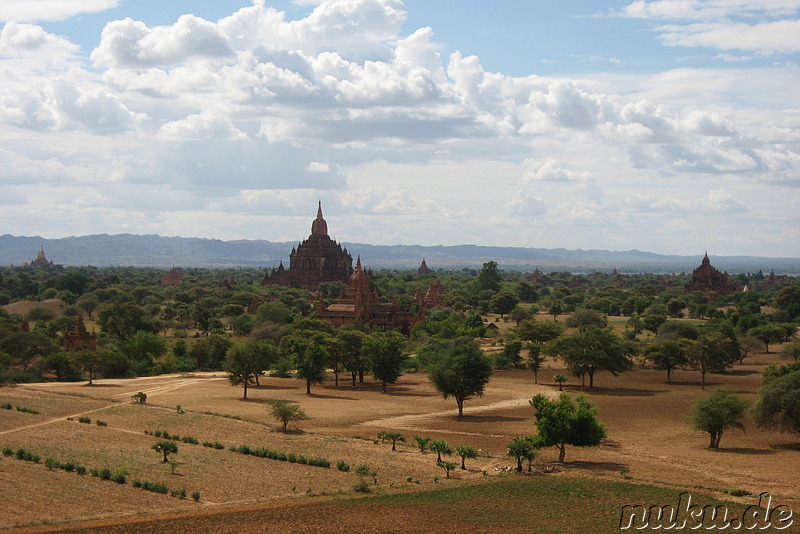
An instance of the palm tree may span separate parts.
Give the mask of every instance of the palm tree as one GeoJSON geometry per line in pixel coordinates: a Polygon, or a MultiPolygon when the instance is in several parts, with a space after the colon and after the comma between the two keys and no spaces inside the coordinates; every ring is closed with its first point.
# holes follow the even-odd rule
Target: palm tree
{"type": "Polygon", "coordinates": [[[478,451],[474,447],[470,446],[460,446],[455,449],[456,455],[460,456],[462,460],[461,465],[461,470],[466,470],[465,461],[466,458],[475,459],[478,455],[478,451]]]}
{"type": "Polygon", "coordinates": [[[452,451],[448,444],[445,440],[433,440],[429,446],[430,450],[437,453],[437,464],[442,462],[442,454],[448,456],[452,455],[452,451]]]}
{"type": "Polygon", "coordinates": [[[378,434],[378,439],[385,440],[392,440],[392,451],[396,451],[396,441],[404,442],[405,440],[403,436],[400,432],[393,432],[385,431],[378,434]]]}

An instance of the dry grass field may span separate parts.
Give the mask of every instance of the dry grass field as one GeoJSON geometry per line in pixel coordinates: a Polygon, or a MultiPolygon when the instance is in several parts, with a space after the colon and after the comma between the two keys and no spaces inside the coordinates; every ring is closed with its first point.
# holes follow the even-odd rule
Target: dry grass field
{"type": "MultiPolygon", "coordinates": [[[[800,441],[798,437],[746,426],[746,430],[724,434],[719,451],[708,449],[708,435],[690,429],[685,417],[691,403],[703,394],[697,373],[674,371],[672,383],[665,383],[665,374],[644,367],[618,377],[599,372],[589,393],[608,432],[608,439],[597,448],[569,448],[562,471],[533,477],[504,471],[515,462],[505,455],[505,445],[515,436],[534,434],[533,411],[527,402],[535,393],[558,394],[552,376],[564,370],[555,362],[540,372],[540,385],[526,369],[496,371],[482,397],[466,401],[463,418],[457,418],[455,401],[442,399],[423,374],[406,374],[384,395],[370,379],[354,387],[345,379],[335,388],[332,378],[306,396],[304,383],[294,379],[261,378],[261,386],[250,388],[247,400],[242,400],[242,388],[231,386],[223,373],[199,373],[85,383],[43,383],[0,388],[0,402],[30,408],[39,414],[0,409],[0,448],[26,449],[42,456],[38,464],[0,455],[0,530],[49,531],[83,526],[89,531],[115,531],[256,532],[273,531],[310,532],[510,532],[516,529],[482,520],[464,521],[464,512],[448,523],[439,520],[455,513],[439,497],[418,503],[413,495],[434,495],[428,491],[450,488],[461,492],[501,484],[533,484],[541,489],[554,482],[582,485],[584,493],[608,483],[623,497],[597,497],[600,506],[624,503],[625,487],[664,487],[672,496],[688,490],[736,501],[723,491],[766,492],[800,512],[800,441]],[[482,450],[479,458],[467,462],[468,471],[456,469],[448,480],[431,453],[420,453],[412,443],[415,434],[445,439],[453,446],[471,445],[482,450]],[[175,473],[150,446],[160,440],[144,432],[159,430],[225,445],[223,450],[179,442],[175,473]],[[289,434],[278,431],[264,404],[272,398],[299,403],[310,418],[289,434]],[[329,459],[330,469],[241,455],[227,450],[241,444],[329,459]],[[93,468],[125,469],[129,473],[126,485],[44,466],[47,456],[93,468]],[[200,492],[200,502],[133,488],[135,478],[200,492]],[[383,497],[356,500],[354,467],[363,463],[377,471],[377,485],[367,476],[372,492],[383,497]],[[402,431],[407,441],[392,452],[390,443],[375,442],[376,435],[384,430],[402,431]],[[139,521],[185,514],[147,530],[139,521]],[[142,391],[149,397],[146,405],[131,404],[130,395],[142,391]],[[393,528],[380,528],[363,517],[388,518],[393,528]],[[353,521],[318,521],[349,514],[353,507],[353,521]],[[336,463],[343,460],[351,466],[349,473],[336,470],[336,463]],[[313,517],[318,518],[302,527],[291,519],[313,517]],[[620,467],[628,468],[627,479],[621,476],[620,467]],[[91,424],[78,422],[79,417],[91,418],[91,424]]],[[[755,354],[729,374],[708,376],[709,388],[724,383],[753,402],[764,366],[777,361],[775,354],[755,354]]],[[[540,466],[556,461],[557,450],[543,450],[536,463],[540,466]]],[[[579,388],[571,378],[564,389],[574,394],[579,388]]]]}

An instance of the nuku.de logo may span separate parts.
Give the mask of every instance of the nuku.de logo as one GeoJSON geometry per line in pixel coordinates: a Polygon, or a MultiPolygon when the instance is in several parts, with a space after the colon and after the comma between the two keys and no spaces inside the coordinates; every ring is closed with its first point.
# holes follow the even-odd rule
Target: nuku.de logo
{"type": "Polygon", "coordinates": [[[739,517],[734,517],[728,509],[727,505],[710,505],[702,506],[692,503],[692,495],[688,492],[682,492],[679,496],[677,504],[655,505],[646,506],[639,504],[622,506],[620,518],[619,530],[680,530],[687,529],[756,531],[771,528],[777,530],[787,529],[793,525],[793,510],[785,505],[773,505],[772,496],[765,492],[758,495],[758,503],[747,507],[739,517]]]}

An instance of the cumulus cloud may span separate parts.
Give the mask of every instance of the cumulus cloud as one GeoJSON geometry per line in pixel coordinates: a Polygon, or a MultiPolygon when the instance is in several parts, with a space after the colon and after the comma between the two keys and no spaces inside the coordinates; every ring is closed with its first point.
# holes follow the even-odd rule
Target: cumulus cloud
{"type": "Polygon", "coordinates": [[[796,18],[800,10],[800,3],[796,0],[781,0],[766,2],[754,0],[657,0],[653,1],[637,0],[622,9],[619,14],[626,17],[671,21],[676,23],[662,25],[655,28],[666,46],[705,47],[726,51],[737,50],[750,51],[765,55],[777,53],[791,54],[800,50],[800,21],[796,18]]]}
{"type": "Polygon", "coordinates": [[[747,211],[747,205],[723,189],[709,191],[704,197],[686,198],[678,198],[666,196],[646,195],[636,195],[628,202],[628,207],[637,211],[644,212],[700,213],[742,213],[747,211]]]}
{"type": "Polygon", "coordinates": [[[60,21],[84,13],[95,13],[111,9],[119,5],[119,0],[4,0],[0,5],[0,21],[60,21]]]}
{"type": "Polygon", "coordinates": [[[563,168],[560,162],[553,158],[549,158],[543,161],[532,160],[530,159],[524,161],[525,171],[523,178],[526,180],[535,181],[564,182],[570,182],[588,179],[588,173],[578,173],[568,169],[563,168]]]}
{"type": "Polygon", "coordinates": [[[195,114],[183,119],[167,123],[161,126],[158,133],[159,138],[167,140],[220,139],[227,139],[242,140],[247,138],[246,134],[237,129],[230,121],[222,118],[201,114],[195,114]]]}
{"type": "Polygon", "coordinates": [[[0,34],[0,56],[13,57],[29,57],[35,55],[44,55],[51,59],[67,56],[77,51],[78,47],[62,37],[57,36],[47,33],[44,29],[37,25],[14,22],[9,22],[4,25],[0,34]]]}
{"type": "Polygon", "coordinates": [[[31,158],[13,151],[0,148],[0,183],[5,185],[22,184],[45,181],[52,182],[69,178],[66,167],[56,158],[48,158],[44,160],[31,158]]]}
{"type": "Polygon", "coordinates": [[[523,191],[517,191],[508,203],[507,206],[511,213],[518,216],[530,216],[534,217],[546,215],[549,211],[542,199],[531,195],[523,191]]]}

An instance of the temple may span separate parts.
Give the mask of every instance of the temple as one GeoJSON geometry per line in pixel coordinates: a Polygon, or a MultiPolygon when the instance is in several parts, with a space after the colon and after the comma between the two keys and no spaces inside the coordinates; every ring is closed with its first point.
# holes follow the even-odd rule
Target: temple
{"type": "Polygon", "coordinates": [[[36,258],[30,262],[30,267],[36,269],[45,270],[50,269],[54,267],[53,261],[47,259],[43,250],[43,246],[42,246],[36,258]]]}
{"type": "Polygon", "coordinates": [[[737,289],[728,281],[728,273],[721,272],[710,264],[710,260],[706,251],[700,266],[694,269],[692,273],[692,279],[685,285],[685,292],[697,291],[726,293],[735,291],[737,289]]]}
{"type": "Polygon", "coordinates": [[[64,332],[62,342],[62,349],[67,352],[86,348],[97,349],[97,335],[94,331],[88,332],[81,317],[79,315],[75,328],[64,332]]]}
{"type": "Polygon", "coordinates": [[[278,285],[316,291],[321,283],[328,282],[340,282],[347,283],[353,273],[352,258],[349,253],[329,237],[327,224],[323,216],[320,201],[317,216],[312,223],[311,235],[291,251],[288,270],[281,262],[278,268],[266,274],[262,281],[262,285],[278,285]]]}
{"type": "Polygon", "coordinates": [[[423,258],[420,266],[417,271],[417,275],[419,276],[431,274],[433,273],[433,270],[431,269],[427,266],[425,258],[423,258]]]}
{"type": "Polygon", "coordinates": [[[313,306],[317,318],[330,323],[337,327],[358,321],[372,324],[380,328],[398,330],[405,335],[409,335],[413,325],[424,317],[422,306],[417,314],[400,310],[397,300],[392,298],[389,304],[380,303],[378,293],[370,288],[369,276],[362,268],[359,256],[355,269],[349,279],[347,285],[337,302],[326,307],[321,294],[316,297],[313,306]]]}

